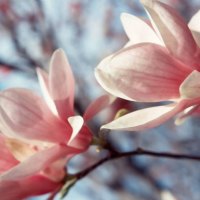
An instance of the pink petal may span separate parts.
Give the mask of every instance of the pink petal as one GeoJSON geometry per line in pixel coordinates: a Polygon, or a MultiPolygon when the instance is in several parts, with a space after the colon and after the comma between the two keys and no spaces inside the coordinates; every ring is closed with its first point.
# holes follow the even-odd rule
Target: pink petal
{"type": "Polygon", "coordinates": [[[112,74],[111,68],[110,65],[111,60],[112,62],[113,56],[114,55],[111,55],[102,60],[95,70],[95,76],[100,85],[109,93],[117,97],[119,97],[128,100],[132,100],[131,98],[126,95],[117,87],[116,86],[116,81],[112,78],[111,78],[110,74],[112,74]]]}
{"type": "Polygon", "coordinates": [[[70,143],[70,147],[71,146],[78,149],[82,152],[86,151],[89,147],[91,143],[92,139],[92,133],[88,126],[87,125],[83,125],[83,126],[80,131],[76,138],[70,143]]]}
{"type": "Polygon", "coordinates": [[[189,107],[179,114],[176,119],[175,122],[176,125],[180,125],[184,122],[185,122],[186,119],[191,116],[199,115],[199,107],[200,105],[196,105],[189,107]]]}
{"type": "Polygon", "coordinates": [[[116,98],[110,95],[103,95],[101,96],[91,103],[87,108],[85,112],[83,117],[85,121],[88,121],[101,111],[105,108],[110,105],[114,102],[116,98]]]}
{"type": "Polygon", "coordinates": [[[160,45],[164,45],[162,41],[159,38],[154,31],[146,22],[141,19],[137,17],[126,13],[122,13],[121,16],[121,18],[122,24],[127,35],[130,40],[132,45],[135,44],[146,42],[155,43],[160,45]]]}
{"type": "Polygon", "coordinates": [[[49,86],[50,94],[55,103],[58,112],[60,117],[64,120],[66,121],[67,117],[72,116],[74,113],[73,109],[74,99],[74,77],[67,59],[63,50],[60,49],[55,51],[53,55],[50,63],[49,86]]]}
{"type": "Polygon", "coordinates": [[[50,179],[55,182],[59,182],[63,180],[63,178],[66,174],[67,173],[66,166],[68,162],[76,153],[74,154],[72,154],[56,161],[50,165],[45,168],[42,173],[42,174],[50,179]]]}
{"type": "Polygon", "coordinates": [[[13,180],[17,180],[31,176],[40,172],[44,169],[49,166],[56,161],[63,158],[69,156],[67,155],[76,154],[80,152],[76,149],[62,145],[54,145],[53,147],[49,148],[34,154],[35,155],[31,156],[19,164],[9,170],[0,176],[0,179],[1,181],[6,180],[6,181],[13,180]]]}
{"type": "Polygon", "coordinates": [[[70,139],[68,143],[69,146],[79,149],[82,151],[84,151],[88,148],[90,144],[92,139],[92,135],[88,127],[85,125],[84,124],[83,118],[80,116],[76,116],[68,118],[68,120],[73,130],[73,132],[70,139]]]}
{"type": "Polygon", "coordinates": [[[26,89],[21,89],[12,89],[6,90],[0,94],[0,118],[1,124],[0,124],[2,132],[10,137],[25,139],[41,140],[45,141],[54,142],[63,142],[68,140],[71,134],[71,128],[55,117],[50,111],[46,105],[41,98],[30,91],[26,89]]]}
{"type": "Polygon", "coordinates": [[[187,118],[192,116],[193,117],[199,117],[200,113],[200,102],[196,102],[198,103],[193,105],[194,106],[189,107],[183,111],[183,112],[179,114],[175,121],[175,124],[178,125],[182,124],[186,119],[187,121],[187,118]]]}
{"type": "Polygon", "coordinates": [[[13,156],[9,150],[6,145],[5,137],[4,136],[0,134],[0,174],[4,172],[13,167],[19,163],[13,156]]]}
{"type": "Polygon", "coordinates": [[[147,102],[154,101],[158,101],[170,99],[174,99],[179,98],[179,87],[182,82],[192,70],[176,60],[171,56],[165,48],[155,44],[146,43],[146,44],[135,45],[125,49],[106,59],[101,62],[96,69],[95,73],[97,80],[103,88],[113,95],[122,98],[129,100],[134,100],[147,102]]]}
{"type": "Polygon", "coordinates": [[[200,97],[200,72],[199,72],[195,70],[190,74],[188,76],[183,82],[180,87],[180,93],[182,98],[187,98],[191,99],[200,97]]]}
{"type": "Polygon", "coordinates": [[[168,120],[174,116],[178,113],[182,111],[188,106],[188,102],[184,100],[176,104],[177,103],[175,103],[164,106],[160,106],[152,107],[136,111],[123,116],[107,124],[102,126],[101,129],[112,129],[117,130],[136,131],[140,131],[148,129],[153,128],[160,125],[168,120]]]}
{"type": "Polygon", "coordinates": [[[191,19],[188,24],[189,27],[191,31],[193,36],[199,47],[200,47],[200,28],[199,24],[200,18],[200,9],[191,19]]]}
{"type": "Polygon", "coordinates": [[[38,78],[42,91],[44,98],[48,106],[52,112],[53,113],[57,116],[58,116],[58,113],[55,105],[54,102],[51,97],[49,93],[49,82],[48,78],[49,78],[47,73],[43,70],[39,68],[36,69],[38,77],[38,78]]]}
{"type": "Polygon", "coordinates": [[[187,25],[185,22],[173,8],[165,4],[155,0],[141,0],[141,1],[144,5],[149,15],[153,25],[158,34],[160,35],[164,42],[166,46],[172,54],[193,68],[197,68],[198,65],[199,67],[200,58],[199,54],[199,50],[187,25]]]}
{"type": "Polygon", "coordinates": [[[38,176],[35,176],[31,177],[16,181],[0,181],[0,193],[2,198],[3,196],[3,200],[13,200],[22,199],[33,196],[38,195],[46,194],[47,193],[52,192],[57,189],[61,185],[58,183],[52,182],[52,181],[42,176],[36,175],[38,176]]]}

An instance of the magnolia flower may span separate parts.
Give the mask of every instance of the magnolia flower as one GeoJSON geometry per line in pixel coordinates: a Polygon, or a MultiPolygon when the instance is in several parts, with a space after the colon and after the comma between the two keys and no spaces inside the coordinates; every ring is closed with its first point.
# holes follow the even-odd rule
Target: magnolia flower
{"type": "Polygon", "coordinates": [[[54,191],[61,187],[60,181],[63,177],[65,173],[64,170],[64,161],[66,161],[66,155],[69,156],[78,153],[77,149],[72,148],[62,145],[54,145],[48,148],[42,149],[40,150],[36,148],[43,147],[37,143],[36,144],[26,143],[15,139],[7,138],[0,134],[0,151],[1,155],[0,160],[0,193],[4,200],[8,200],[23,199],[30,196],[43,194],[54,191]]]}
{"type": "Polygon", "coordinates": [[[102,96],[90,104],[83,117],[79,116],[75,116],[74,105],[74,78],[70,66],[66,57],[62,50],[57,50],[53,55],[50,64],[49,74],[38,68],[37,72],[45,101],[41,97],[29,90],[20,88],[8,89],[0,93],[0,129],[2,133],[0,135],[0,151],[1,155],[0,162],[0,194],[7,200],[21,199],[32,195],[41,194],[54,191],[61,186],[60,182],[65,175],[65,167],[66,163],[72,156],[87,150],[92,140],[92,134],[85,122],[97,114],[100,110],[113,101],[113,98],[107,95],[102,96]]]}
{"type": "Polygon", "coordinates": [[[118,52],[104,59],[97,67],[95,73],[97,79],[101,86],[110,93],[118,97],[132,101],[150,102],[167,101],[173,101],[173,103],[168,105],[149,108],[130,113],[110,123],[103,126],[103,128],[112,129],[135,130],[141,130],[157,126],[179,113],[183,113],[180,115],[182,119],[196,110],[200,101],[200,71],[200,50],[198,45],[200,40],[200,30],[197,22],[200,20],[200,14],[198,13],[193,17],[189,23],[189,27],[174,9],[165,4],[155,0],[141,0],[151,21],[145,21],[129,14],[122,14],[121,18],[125,30],[130,40],[124,48],[118,52]]]}

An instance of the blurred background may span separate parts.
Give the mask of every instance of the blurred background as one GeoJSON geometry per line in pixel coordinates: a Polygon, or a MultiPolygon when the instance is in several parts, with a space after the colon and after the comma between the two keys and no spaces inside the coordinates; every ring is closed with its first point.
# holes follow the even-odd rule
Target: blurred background
{"type": "MultiPolygon", "coordinates": [[[[122,47],[126,43],[127,39],[120,22],[120,13],[127,12],[142,17],[146,17],[144,10],[138,0],[58,0],[54,1],[46,0],[21,0],[17,1],[11,0],[0,0],[0,36],[1,40],[0,57],[0,90],[12,87],[24,87],[40,92],[35,70],[37,66],[48,70],[48,64],[53,51],[58,48],[63,48],[68,56],[76,81],[76,108],[78,113],[82,114],[89,103],[104,92],[96,82],[94,76],[94,69],[103,58],[122,47]]],[[[184,160],[173,160],[145,157],[135,157],[112,161],[105,164],[77,183],[70,191],[68,195],[65,199],[70,200],[150,200],[200,200],[200,163],[194,161],[184,160]]],[[[158,151],[169,151],[179,153],[200,154],[200,149],[199,118],[192,118],[177,128],[172,120],[155,129],[149,130],[147,134],[114,132],[109,135],[109,140],[119,149],[123,151],[133,150],[139,146],[148,149],[158,151]]],[[[131,110],[149,106],[151,104],[138,104],[121,100],[117,100],[112,107],[112,110],[102,113],[101,117],[95,118],[91,124],[92,130],[96,133],[101,123],[104,123],[111,119],[116,112],[121,108],[125,108],[131,110]]],[[[105,152],[96,152],[95,148],[91,148],[84,155],[75,157],[70,163],[69,168],[69,172],[75,172],[81,170],[80,166],[88,166],[104,156],[105,152]]],[[[187,22],[200,7],[200,0],[166,0],[165,2],[176,8],[187,22]]],[[[47,196],[37,198],[35,197],[30,199],[46,199],[47,196]]]]}

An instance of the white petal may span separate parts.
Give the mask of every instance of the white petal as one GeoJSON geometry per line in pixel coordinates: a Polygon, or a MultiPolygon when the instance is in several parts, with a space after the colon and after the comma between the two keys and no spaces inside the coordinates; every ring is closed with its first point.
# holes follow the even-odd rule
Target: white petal
{"type": "Polygon", "coordinates": [[[48,74],[43,70],[39,68],[37,68],[37,72],[39,83],[41,87],[42,92],[45,100],[48,106],[54,115],[58,116],[58,113],[55,105],[54,102],[49,93],[49,85],[48,74]]]}
{"type": "Polygon", "coordinates": [[[68,122],[69,122],[73,130],[72,134],[69,141],[68,140],[68,145],[70,145],[70,143],[74,140],[81,129],[84,123],[84,121],[82,117],[80,116],[73,116],[68,118],[68,122]]]}
{"type": "Polygon", "coordinates": [[[107,124],[102,126],[101,129],[119,130],[134,131],[141,131],[143,130],[152,128],[160,125],[171,118],[183,109],[183,105],[181,104],[169,104],[171,105],[164,106],[160,106],[152,107],[136,111],[123,116],[107,124]]]}
{"type": "Polygon", "coordinates": [[[121,20],[125,31],[130,40],[132,45],[144,42],[156,43],[157,44],[164,46],[164,44],[159,38],[151,27],[145,22],[141,19],[135,16],[131,15],[127,13],[122,13],[121,16],[121,20]]]}

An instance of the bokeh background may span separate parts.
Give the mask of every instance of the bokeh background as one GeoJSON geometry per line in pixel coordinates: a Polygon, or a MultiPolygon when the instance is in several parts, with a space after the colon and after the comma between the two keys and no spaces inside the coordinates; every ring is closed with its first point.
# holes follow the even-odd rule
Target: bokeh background
{"type": "MultiPolygon", "coordinates": [[[[76,108],[78,113],[82,114],[89,103],[104,92],[97,83],[94,77],[94,69],[101,60],[101,59],[122,47],[126,43],[127,39],[120,22],[120,13],[127,12],[142,17],[146,17],[144,10],[138,0],[34,0],[0,0],[0,90],[12,87],[24,87],[40,92],[35,70],[37,66],[47,69],[50,57],[55,49],[59,48],[63,48],[67,54],[75,76],[76,82],[76,108]]],[[[113,161],[105,164],[77,183],[70,191],[68,195],[65,199],[70,200],[150,200],[200,200],[200,163],[194,161],[184,160],[173,160],[145,157],[134,157],[113,161]]],[[[149,130],[148,133],[130,133],[114,132],[109,135],[109,140],[119,149],[123,151],[131,150],[139,146],[148,149],[158,151],[167,151],[179,153],[200,154],[200,147],[199,118],[194,118],[189,120],[179,127],[175,126],[172,120],[157,128],[149,130]]],[[[149,106],[152,104],[140,104],[119,100],[112,106],[112,110],[102,113],[100,117],[96,117],[90,125],[95,135],[101,123],[104,123],[111,119],[116,111],[121,108],[125,108],[132,110],[149,106]]],[[[91,148],[84,155],[78,156],[71,161],[69,165],[69,171],[74,172],[78,171],[88,166],[105,155],[105,152],[96,152],[95,148],[91,148]]],[[[200,9],[200,0],[166,0],[165,2],[176,8],[188,22],[192,15],[200,9]]],[[[46,199],[47,196],[37,198],[35,197],[30,199],[46,199]]]]}

